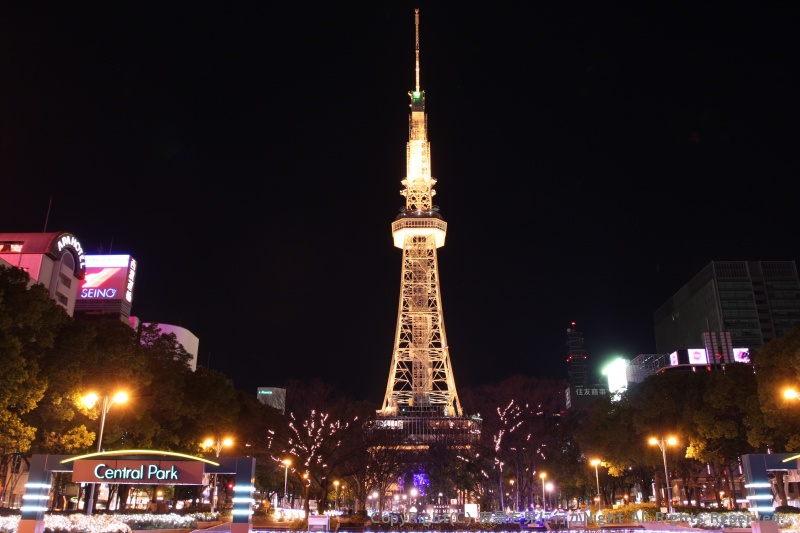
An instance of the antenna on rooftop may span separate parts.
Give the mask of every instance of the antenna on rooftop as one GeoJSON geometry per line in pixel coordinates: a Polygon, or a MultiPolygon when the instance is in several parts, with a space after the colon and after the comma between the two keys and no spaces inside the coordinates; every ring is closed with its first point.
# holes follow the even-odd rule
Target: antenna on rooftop
{"type": "Polygon", "coordinates": [[[49,217],[50,212],[52,204],[53,197],[51,196],[49,202],[44,225],[43,233],[47,233],[47,228],[49,217]]]}
{"type": "Polygon", "coordinates": [[[419,9],[415,9],[415,71],[416,91],[419,92],[420,90],[420,60],[419,55],[420,51],[419,38],[419,9]]]}

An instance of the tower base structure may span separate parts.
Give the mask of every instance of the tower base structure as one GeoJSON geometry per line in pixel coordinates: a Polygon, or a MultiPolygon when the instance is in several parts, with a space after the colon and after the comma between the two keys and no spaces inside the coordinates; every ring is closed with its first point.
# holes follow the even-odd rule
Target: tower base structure
{"type": "Polygon", "coordinates": [[[429,447],[433,442],[456,448],[466,448],[478,443],[481,433],[482,419],[476,416],[468,417],[455,417],[419,414],[415,414],[407,416],[379,416],[373,421],[371,430],[391,432],[395,435],[397,447],[405,448],[424,449],[429,447]]]}

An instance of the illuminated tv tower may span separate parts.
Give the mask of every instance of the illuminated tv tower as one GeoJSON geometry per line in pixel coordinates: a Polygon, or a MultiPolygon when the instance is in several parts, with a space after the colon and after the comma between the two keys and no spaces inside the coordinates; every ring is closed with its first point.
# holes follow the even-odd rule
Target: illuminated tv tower
{"type": "Polygon", "coordinates": [[[394,245],[402,250],[402,274],[396,334],[389,377],[384,402],[379,414],[386,417],[462,417],[462,410],[456,390],[445,331],[441,300],[436,250],[444,245],[447,225],[432,201],[436,181],[431,175],[431,152],[427,134],[427,119],[425,111],[425,93],[420,87],[419,9],[415,13],[415,90],[410,92],[409,140],[407,144],[407,176],[401,182],[404,187],[401,193],[407,201],[392,225],[394,245]]]}

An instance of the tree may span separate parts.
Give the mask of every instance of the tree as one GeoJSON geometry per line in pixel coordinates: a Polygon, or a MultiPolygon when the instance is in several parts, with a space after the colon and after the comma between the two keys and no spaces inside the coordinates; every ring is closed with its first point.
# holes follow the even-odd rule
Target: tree
{"type": "MultiPolygon", "coordinates": [[[[33,283],[25,271],[15,267],[0,266],[0,369],[0,472],[0,484],[4,479],[10,462],[18,454],[27,452],[35,442],[36,428],[24,419],[25,415],[35,409],[47,390],[47,381],[41,372],[42,358],[54,349],[59,332],[70,323],[70,318],[63,309],[51,300],[48,292],[42,285],[33,283]]],[[[6,487],[0,486],[0,495],[6,487]]]]}
{"type": "MultiPolygon", "coordinates": [[[[793,451],[800,447],[800,406],[796,397],[787,399],[782,393],[787,389],[798,390],[800,381],[800,327],[795,327],[783,338],[775,339],[764,345],[760,351],[752,355],[758,388],[758,411],[750,410],[751,416],[749,420],[748,441],[756,450],[793,451]]],[[[775,495],[781,506],[788,504],[783,481],[784,472],[776,470],[774,485],[775,495]]]]}

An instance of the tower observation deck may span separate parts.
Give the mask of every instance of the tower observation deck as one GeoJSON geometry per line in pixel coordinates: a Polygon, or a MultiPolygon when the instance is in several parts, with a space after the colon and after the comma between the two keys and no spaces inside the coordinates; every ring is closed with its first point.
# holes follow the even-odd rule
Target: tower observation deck
{"type": "Polygon", "coordinates": [[[464,417],[454,381],[444,323],[440,291],[437,252],[445,243],[447,224],[433,203],[435,179],[431,175],[431,150],[427,132],[427,117],[425,109],[425,93],[420,86],[419,10],[415,10],[415,89],[410,92],[409,140],[407,144],[407,171],[400,194],[405,197],[405,204],[392,224],[393,245],[402,250],[401,286],[395,339],[390,371],[383,405],[378,412],[380,424],[402,430],[413,440],[424,441],[447,435],[462,441],[476,439],[480,433],[480,419],[464,417]]]}

